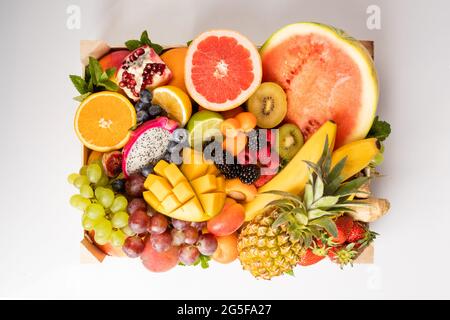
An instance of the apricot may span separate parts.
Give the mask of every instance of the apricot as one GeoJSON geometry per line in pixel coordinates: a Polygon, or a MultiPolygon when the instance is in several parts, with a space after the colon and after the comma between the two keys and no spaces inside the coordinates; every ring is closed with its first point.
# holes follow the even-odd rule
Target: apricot
{"type": "Polygon", "coordinates": [[[172,73],[172,78],[168,84],[175,86],[179,88],[185,92],[187,92],[185,85],[184,76],[185,60],[187,51],[187,47],[181,47],[179,48],[175,48],[165,51],[160,57],[171,71],[172,73]]]}
{"type": "Polygon", "coordinates": [[[220,129],[222,134],[226,137],[233,138],[237,136],[240,132],[240,125],[239,121],[233,118],[231,118],[224,120],[221,124],[220,129]]]}
{"type": "Polygon", "coordinates": [[[241,227],[244,222],[245,218],[245,211],[243,206],[239,203],[235,203],[226,205],[219,214],[214,217],[207,222],[207,228],[209,232],[217,236],[221,236],[230,235],[241,227]]]}
{"type": "Polygon", "coordinates": [[[232,156],[236,156],[246,148],[248,138],[247,137],[244,133],[239,133],[234,137],[232,137],[226,136],[224,140],[222,145],[223,149],[229,152],[232,156]]]}
{"type": "Polygon", "coordinates": [[[124,59],[130,52],[131,51],[125,50],[117,50],[119,51],[114,51],[106,55],[98,61],[103,69],[104,70],[114,67],[116,68],[116,74],[111,78],[115,80],[115,75],[116,75],[124,59]]]}
{"type": "Polygon", "coordinates": [[[226,180],[225,185],[225,191],[228,197],[230,197],[236,200],[241,201],[248,202],[253,200],[256,196],[257,192],[257,188],[252,184],[249,185],[242,182],[237,178],[235,179],[226,180]]]}
{"type": "Polygon", "coordinates": [[[238,114],[237,114],[234,119],[238,121],[240,124],[240,129],[245,133],[249,132],[256,127],[257,121],[257,119],[255,115],[249,112],[243,112],[238,114]]]}
{"type": "Polygon", "coordinates": [[[149,270],[153,272],[164,272],[169,270],[178,265],[179,251],[179,246],[173,246],[168,250],[164,252],[157,252],[153,247],[150,240],[149,236],[145,241],[145,246],[144,250],[141,255],[142,262],[145,267],[149,270]]]}
{"type": "Polygon", "coordinates": [[[96,151],[91,151],[91,152],[88,157],[87,164],[89,164],[97,160],[101,160],[104,153],[96,151]]]}
{"type": "Polygon", "coordinates": [[[238,255],[238,251],[237,247],[238,241],[238,237],[236,233],[231,234],[226,236],[220,236],[216,238],[218,245],[216,250],[212,256],[214,260],[220,263],[226,264],[231,262],[237,259],[238,255]]]}

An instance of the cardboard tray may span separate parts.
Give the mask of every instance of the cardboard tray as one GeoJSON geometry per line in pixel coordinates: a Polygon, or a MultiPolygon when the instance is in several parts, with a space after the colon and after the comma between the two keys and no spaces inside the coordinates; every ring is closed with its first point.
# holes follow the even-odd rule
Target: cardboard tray
{"type": "MultiPolygon", "coordinates": [[[[117,46],[110,46],[105,41],[97,40],[80,40],[80,57],[84,73],[84,68],[88,63],[89,56],[99,59],[110,51],[120,49],[123,47],[117,46]]],[[[87,233],[85,232],[82,240],[80,244],[80,263],[84,264],[95,263],[101,263],[108,255],[97,247],[87,233]]],[[[374,260],[374,247],[372,243],[365,249],[355,261],[358,264],[373,264],[374,260]]],[[[374,41],[360,41],[366,48],[372,57],[374,57],[374,41]]],[[[82,155],[82,164],[85,165],[91,150],[83,146],[82,155]]],[[[185,46],[183,45],[168,45],[163,47],[166,49],[185,46]]]]}

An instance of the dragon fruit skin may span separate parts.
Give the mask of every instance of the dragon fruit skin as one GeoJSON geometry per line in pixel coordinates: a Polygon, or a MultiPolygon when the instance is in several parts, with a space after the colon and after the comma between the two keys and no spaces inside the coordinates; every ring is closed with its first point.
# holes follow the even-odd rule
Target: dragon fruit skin
{"type": "Polygon", "coordinates": [[[123,157],[122,168],[126,179],[131,174],[139,171],[139,168],[142,168],[150,162],[159,160],[164,154],[169,141],[170,134],[178,127],[178,123],[165,117],[159,117],[159,118],[152,120],[146,122],[133,132],[129,140],[123,149],[123,157]],[[161,146],[161,149],[155,150],[154,154],[152,154],[152,148],[156,148],[161,146]],[[159,141],[157,137],[164,139],[164,141],[159,141]],[[152,138],[157,140],[153,141],[152,138]]]}

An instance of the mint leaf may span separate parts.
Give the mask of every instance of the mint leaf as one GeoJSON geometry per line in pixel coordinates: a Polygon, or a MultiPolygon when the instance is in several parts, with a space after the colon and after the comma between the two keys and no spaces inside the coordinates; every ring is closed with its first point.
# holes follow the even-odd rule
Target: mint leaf
{"type": "Polygon", "coordinates": [[[374,120],[371,128],[367,136],[369,138],[377,138],[379,141],[383,141],[390,135],[391,131],[391,127],[389,123],[385,121],[379,120],[379,116],[376,116],[374,120]]]}
{"type": "Polygon", "coordinates": [[[151,43],[150,46],[158,55],[162,53],[163,49],[164,48],[160,45],[155,43],[151,43]]]}
{"type": "Polygon", "coordinates": [[[103,72],[100,77],[99,79],[99,83],[102,83],[108,80],[109,78],[108,74],[105,72],[103,72]]]}
{"type": "Polygon", "coordinates": [[[84,94],[86,93],[88,88],[87,87],[86,81],[81,77],[76,75],[69,75],[69,77],[76,89],[80,94],[84,94]]]}
{"type": "Polygon", "coordinates": [[[108,79],[109,79],[114,76],[117,70],[116,67],[111,67],[113,68],[110,68],[105,71],[108,77],[108,79]]]}
{"type": "Polygon", "coordinates": [[[190,45],[193,41],[194,40],[190,40],[186,42],[186,45],[189,46],[190,46],[190,45]]]}
{"type": "Polygon", "coordinates": [[[95,85],[99,82],[101,75],[103,71],[101,66],[97,59],[96,59],[93,57],[89,57],[89,71],[91,76],[93,80],[94,85],[95,85]]]}
{"type": "Polygon", "coordinates": [[[103,82],[98,85],[101,86],[105,88],[106,90],[111,91],[118,91],[119,88],[117,84],[114,82],[110,80],[107,80],[103,82]]]}
{"type": "Polygon", "coordinates": [[[143,31],[140,38],[140,42],[143,44],[146,44],[150,46],[151,44],[151,42],[148,35],[148,33],[145,29],[145,31],[143,31]]]}
{"type": "Polygon", "coordinates": [[[212,258],[202,255],[200,257],[200,264],[203,269],[205,269],[209,268],[209,260],[212,258]]]}
{"type": "Polygon", "coordinates": [[[141,42],[138,40],[130,40],[125,42],[125,46],[126,46],[128,50],[133,51],[141,46],[141,42]]]}
{"type": "Polygon", "coordinates": [[[92,92],[88,92],[79,96],[74,97],[73,99],[79,102],[81,102],[85,100],[86,98],[92,94],[92,92]]]}

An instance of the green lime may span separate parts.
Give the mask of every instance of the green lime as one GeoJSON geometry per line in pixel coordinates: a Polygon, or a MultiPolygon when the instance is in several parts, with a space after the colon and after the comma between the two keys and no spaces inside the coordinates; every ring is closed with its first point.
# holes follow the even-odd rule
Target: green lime
{"type": "Polygon", "coordinates": [[[223,121],[223,117],[218,113],[206,110],[202,110],[194,114],[190,119],[187,124],[186,128],[189,133],[189,141],[191,147],[197,149],[201,149],[203,142],[210,140],[214,137],[221,136],[220,126],[223,121]]]}

